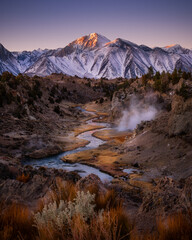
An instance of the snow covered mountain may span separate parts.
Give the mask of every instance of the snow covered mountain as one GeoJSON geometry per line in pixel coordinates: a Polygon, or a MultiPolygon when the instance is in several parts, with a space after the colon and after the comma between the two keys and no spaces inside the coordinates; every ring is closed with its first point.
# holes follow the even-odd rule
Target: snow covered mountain
{"type": "Polygon", "coordinates": [[[25,72],[26,70],[27,69],[33,64],[37,61],[42,54],[47,52],[49,50],[45,49],[46,50],[36,49],[38,50],[28,51],[16,52],[12,52],[12,53],[16,58],[19,64],[18,67],[20,72],[25,72]]]}
{"type": "Polygon", "coordinates": [[[1,73],[5,71],[7,71],[13,73],[15,75],[16,75],[20,72],[18,68],[18,64],[19,65],[17,60],[15,56],[10,52],[6,49],[4,48],[2,44],[0,44],[0,73],[1,73]]]}
{"type": "Polygon", "coordinates": [[[118,38],[112,41],[96,33],[92,33],[92,34],[79,38],[61,49],[51,50],[35,50],[31,52],[26,51],[19,53],[15,52],[11,53],[0,45],[0,72],[9,71],[14,74],[23,73],[33,76],[34,75],[45,76],[54,73],[62,73],[73,76],[76,75],[80,77],[99,78],[104,77],[110,79],[119,77],[130,78],[138,76],[139,77],[147,72],[149,67],[152,66],[155,71],[167,71],[172,72],[176,66],[177,70],[180,68],[185,71],[192,71],[192,50],[183,48],[179,45],[174,45],[161,48],[150,48],[144,45],[138,45],[123,39],[118,38]]]}

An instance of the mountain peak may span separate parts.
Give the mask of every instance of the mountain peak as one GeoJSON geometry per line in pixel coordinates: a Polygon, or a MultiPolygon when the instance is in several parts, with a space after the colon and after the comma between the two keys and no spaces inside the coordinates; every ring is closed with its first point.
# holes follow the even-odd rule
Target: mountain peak
{"type": "Polygon", "coordinates": [[[102,36],[97,33],[91,33],[89,34],[90,38],[99,38],[97,37],[102,36]]]}
{"type": "Polygon", "coordinates": [[[13,58],[13,56],[11,52],[9,52],[0,42],[0,60],[6,61],[7,59],[12,58],[13,58]]]}
{"type": "Polygon", "coordinates": [[[0,49],[5,49],[5,48],[0,42],[0,49]]]}
{"type": "Polygon", "coordinates": [[[168,49],[176,46],[180,46],[177,44],[172,44],[164,47],[164,48],[168,49]]]}
{"type": "Polygon", "coordinates": [[[106,46],[110,45],[111,46],[116,46],[118,47],[123,46],[138,46],[134,43],[130,42],[130,41],[119,38],[116,38],[116,39],[112,41],[105,44],[106,46]]]}
{"type": "Polygon", "coordinates": [[[84,36],[83,37],[79,38],[70,44],[76,44],[82,46],[84,48],[90,48],[101,47],[105,45],[106,43],[110,41],[110,40],[103,36],[97,33],[91,33],[91,34],[84,36]]]}
{"type": "Polygon", "coordinates": [[[164,50],[169,52],[170,53],[174,53],[181,54],[184,53],[182,54],[188,53],[189,50],[182,47],[181,45],[177,44],[173,44],[168,46],[167,46],[163,48],[164,50]]]}
{"type": "Polygon", "coordinates": [[[177,44],[174,44],[166,46],[163,48],[169,50],[172,49],[184,49],[181,45],[177,44]]]}

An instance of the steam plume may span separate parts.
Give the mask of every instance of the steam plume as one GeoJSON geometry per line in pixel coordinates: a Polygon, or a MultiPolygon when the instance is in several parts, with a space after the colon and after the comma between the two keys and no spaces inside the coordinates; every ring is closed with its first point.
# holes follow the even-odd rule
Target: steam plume
{"type": "Polygon", "coordinates": [[[135,96],[133,97],[132,98],[128,110],[125,110],[124,109],[122,118],[120,120],[118,127],[118,131],[132,130],[136,128],[137,124],[141,123],[143,121],[149,121],[154,119],[157,112],[157,110],[155,106],[147,104],[142,101],[139,101],[135,96]]]}

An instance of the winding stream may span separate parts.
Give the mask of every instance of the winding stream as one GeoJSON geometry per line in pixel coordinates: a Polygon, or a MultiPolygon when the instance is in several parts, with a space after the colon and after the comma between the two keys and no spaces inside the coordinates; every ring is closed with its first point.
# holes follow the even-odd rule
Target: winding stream
{"type": "MultiPolygon", "coordinates": [[[[88,175],[92,173],[98,176],[103,182],[106,181],[110,181],[114,178],[108,174],[102,172],[98,169],[87,165],[86,164],[74,163],[66,163],[61,160],[61,158],[67,155],[68,155],[79,152],[96,148],[106,142],[91,135],[95,132],[100,130],[102,129],[95,129],[97,130],[92,130],[84,132],[78,135],[78,138],[81,139],[87,140],[90,142],[84,147],[80,147],[73,150],[64,152],[60,154],[45,158],[41,159],[30,160],[26,160],[23,165],[30,165],[37,168],[42,167],[54,168],[59,169],[63,169],[69,171],[76,171],[82,177],[88,176],[88,175]]],[[[79,107],[77,107],[81,110],[89,114],[95,115],[95,117],[85,122],[89,125],[98,125],[103,126],[103,128],[109,128],[109,125],[106,123],[99,123],[93,122],[97,117],[95,113],[86,111],[79,107]]]]}

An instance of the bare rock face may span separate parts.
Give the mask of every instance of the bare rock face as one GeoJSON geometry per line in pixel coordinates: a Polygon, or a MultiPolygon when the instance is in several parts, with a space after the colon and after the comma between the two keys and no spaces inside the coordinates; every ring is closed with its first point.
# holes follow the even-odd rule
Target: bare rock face
{"type": "Polygon", "coordinates": [[[52,182],[52,179],[50,178],[43,177],[39,175],[35,175],[30,181],[26,183],[12,179],[8,179],[5,181],[1,182],[0,186],[1,198],[5,200],[6,202],[10,202],[13,200],[19,202],[26,202],[24,201],[30,202],[40,198],[44,196],[44,195],[48,190],[52,182]]]}
{"type": "Polygon", "coordinates": [[[128,107],[129,105],[129,100],[130,102],[129,96],[127,96],[126,92],[121,90],[122,91],[115,92],[112,99],[111,108],[111,113],[110,117],[112,121],[121,117],[122,115],[123,109],[124,111],[125,106],[128,107]]]}
{"type": "Polygon", "coordinates": [[[169,129],[169,135],[172,136],[179,136],[183,135],[185,139],[190,141],[192,138],[192,98],[190,98],[185,101],[184,100],[181,96],[176,95],[173,97],[172,104],[172,109],[168,123],[169,129]]]}
{"type": "Polygon", "coordinates": [[[13,202],[17,202],[26,204],[32,206],[36,201],[44,196],[55,184],[56,178],[59,177],[63,180],[70,181],[75,183],[79,181],[80,177],[77,173],[73,172],[67,172],[61,169],[51,169],[42,167],[38,169],[33,168],[29,166],[24,167],[20,165],[13,165],[1,160],[0,165],[0,200],[8,203],[13,202]],[[23,174],[26,177],[22,178],[23,174]]]}

